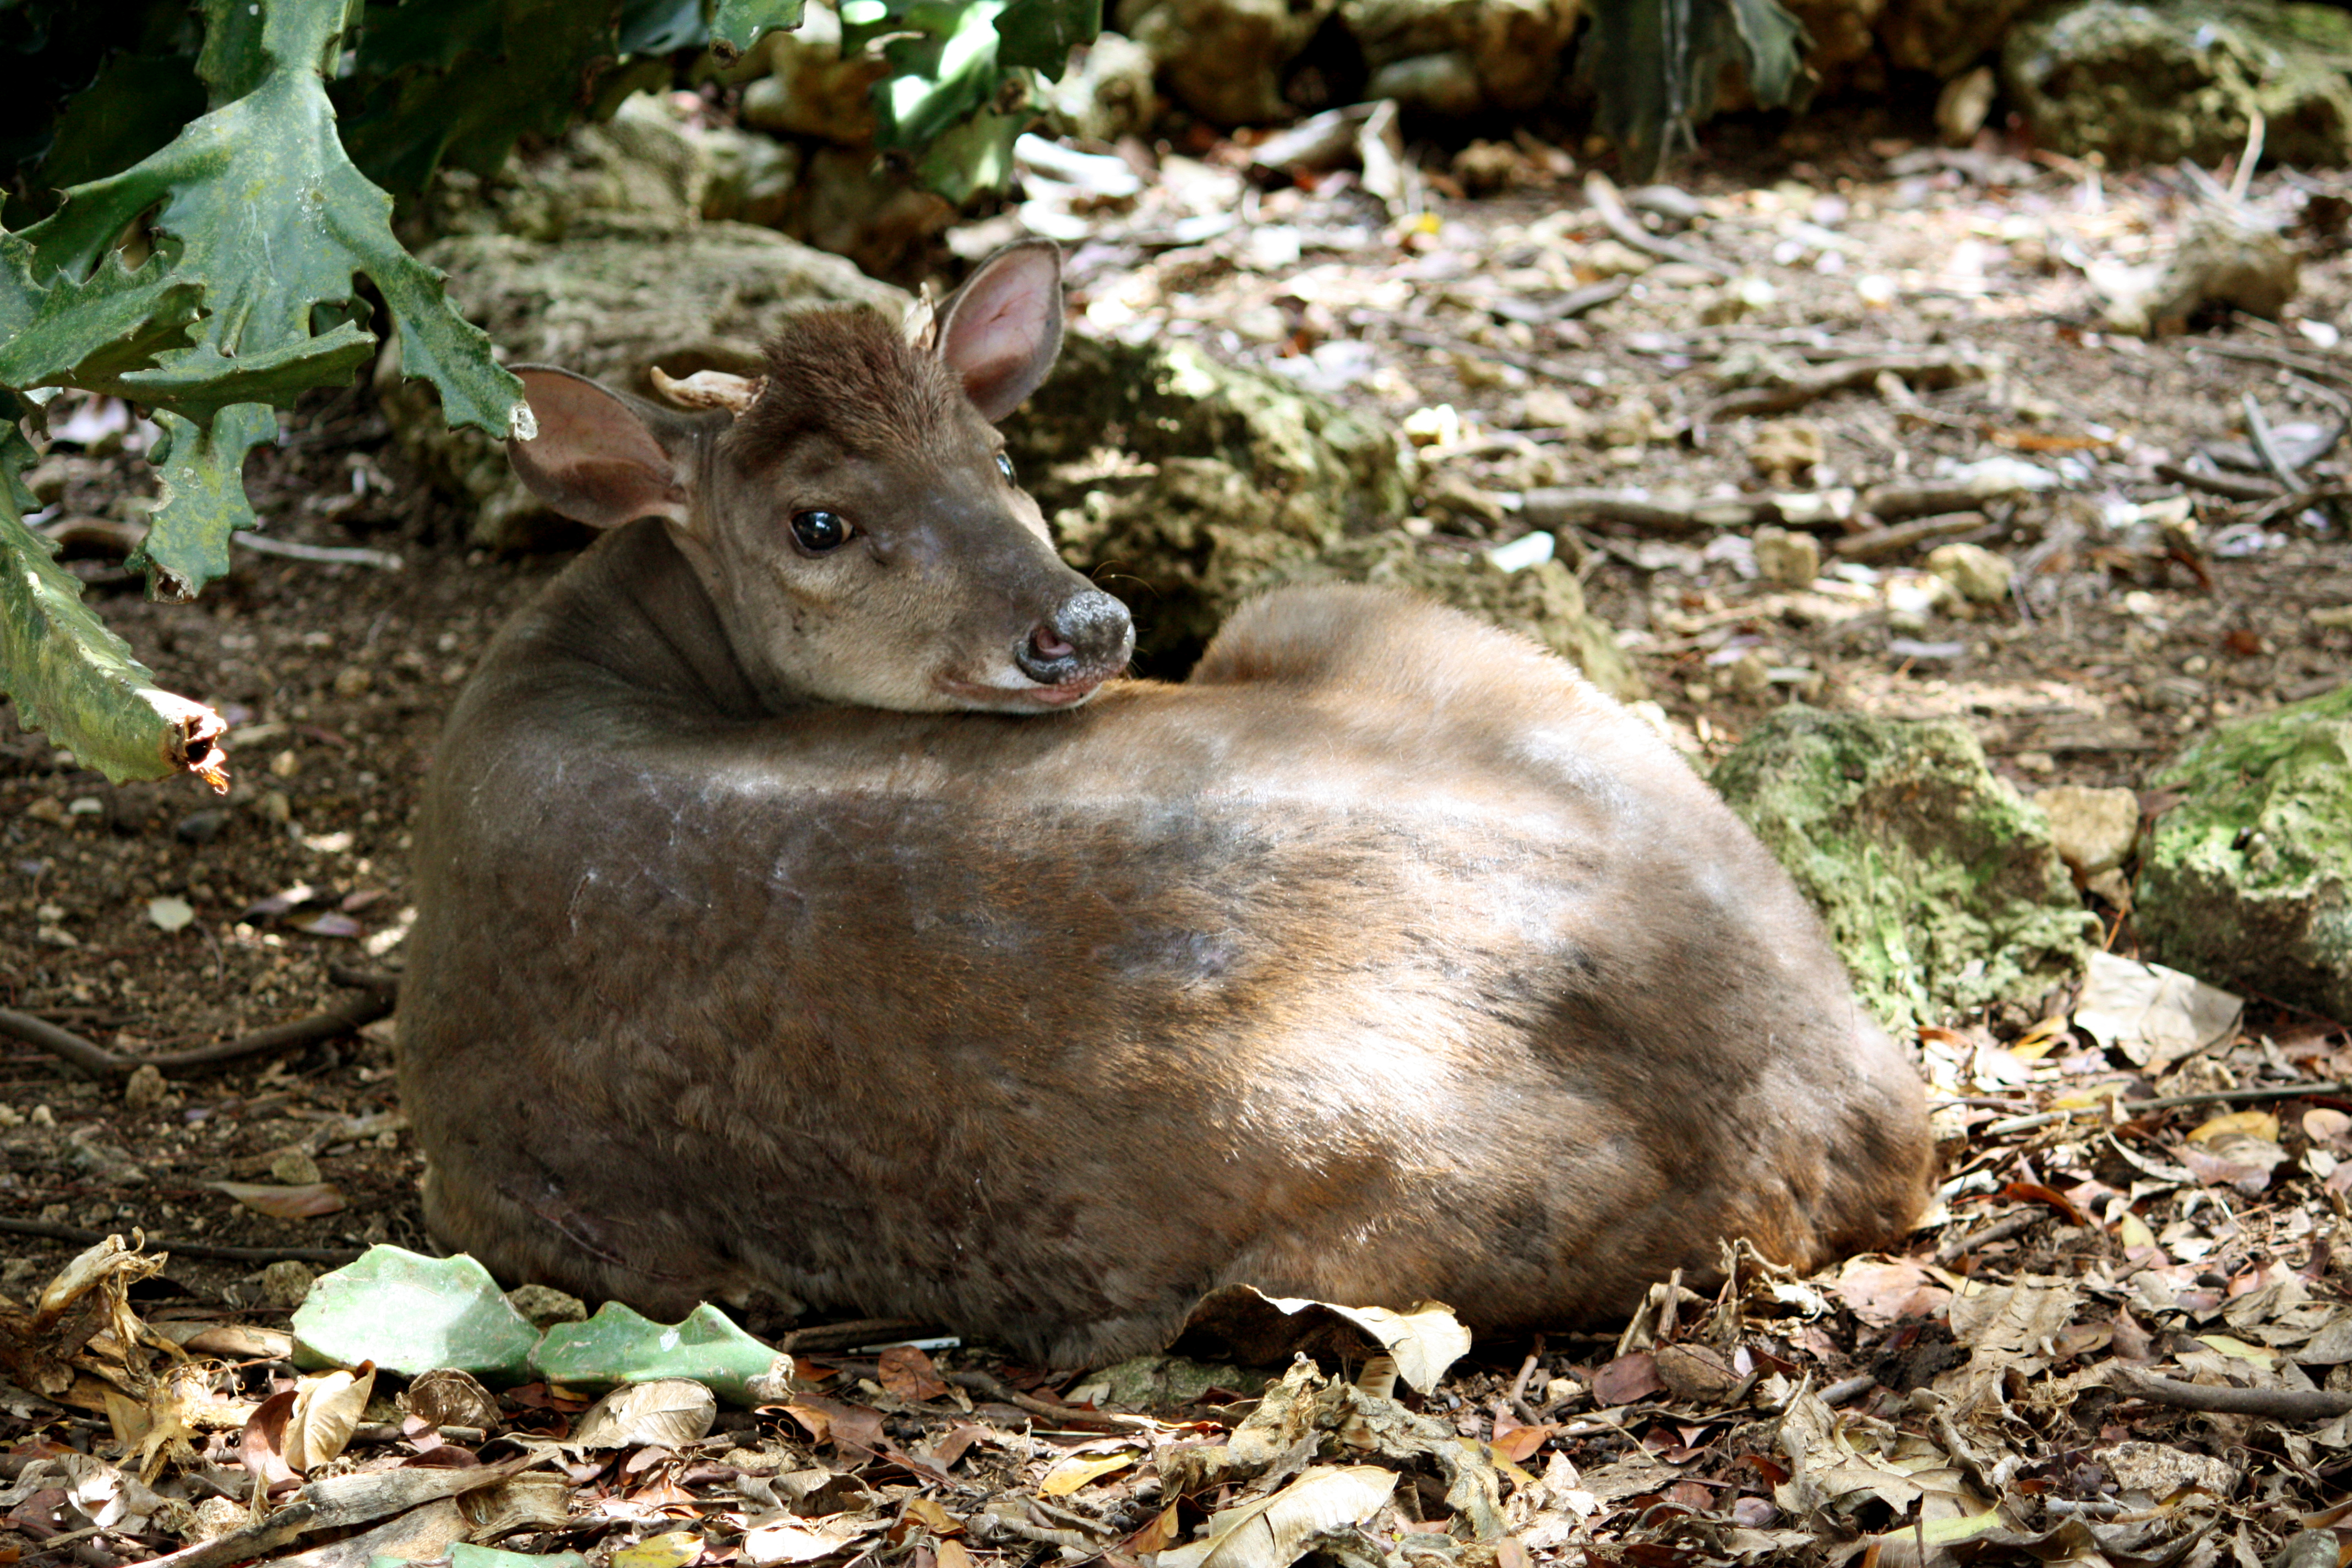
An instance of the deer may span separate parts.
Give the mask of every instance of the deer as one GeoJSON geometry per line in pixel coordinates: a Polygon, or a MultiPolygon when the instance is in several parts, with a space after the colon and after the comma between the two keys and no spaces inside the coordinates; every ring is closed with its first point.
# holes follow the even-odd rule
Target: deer
{"type": "Polygon", "coordinates": [[[998,432],[1059,353],[1064,312],[1059,251],[1037,241],[993,256],[934,312],[811,312],[782,322],[758,379],[689,377],[657,403],[543,366],[520,371],[539,433],[509,446],[514,468],[550,506],[602,531],[494,640],[446,721],[415,823],[415,920],[398,1005],[398,1086],[423,1153],[428,1228],[497,1273],[672,1317],[704,1300],[940,1323],[1053,1365],[1089,1365],[1161,1346],[1203,1294],[1233,1283],[1359,1307],[1444,1302],[1480,1334],[1587,1323],[1632,1310],[1656,1281],[1718,1279],[1730,1239],[1799,1270],[1903,1237],[1931,1188],[1934,1159],[1920,1081],[1903,1050],[1862,1008],[1817,917],[1757,838],[1654,730],[1536,645],[1406,594],[1359,586],[1288,587],[1244,604],[1180,683],[1131,678],[1129,610],[1063,561],[998,432]]]}

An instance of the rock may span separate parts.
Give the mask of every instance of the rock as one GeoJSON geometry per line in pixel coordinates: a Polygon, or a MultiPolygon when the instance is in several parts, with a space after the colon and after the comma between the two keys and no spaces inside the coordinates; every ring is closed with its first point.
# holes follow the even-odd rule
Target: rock
{"type": "Polygon", "coordinates": [[[1340,0],[1339,14],[1374,74],[1365,98],[1393,97],[1409,106],[1453,115],[1495,112],[1521,114],[1539,106],[1557,80],[1581,9],[1577,0],[1340,0]]]}
{"type": "Polygon", "coordinates": [[[2097,921],[2080,904],[2043,815],[1990,773],[1977,740],[1958,721],[1892,721],[1790,705],[1767,717],[1716,769],[1711,782],[1782,862],[1822,916],[1864,1002],[1892,1027],[1933,1021],[2007,999],[2030,1006],[2078,974],[2097,921]]]}
{"type": "Polygon", "coordinates": [[[1063,132],[1073,138],[1099,142],[1114,142],[1126,136],[1142,136],[1149,132],[1157,108],[1153,58],[1140,44],[1116,32],[1103,32],[1075,54],[1061,81],[1044,84],[1039,97],[1044,106],[1060,121],[1063,132]]]}
{"type": "Polygon", "coordinates": [[[300,1148],[289,1148],[277,1152],[269,1166],[268,1173],[272,1182],[290,1186],[313,1185],[321,1180],[321,1173],[312,1155],[300,1148]]]}
{"type": "Polygon", "coordinates": [[[1928,571],[1950,584],[1963,598],[1976,604],[2000,604],[2009,597],[2013,574],[2012,564],[2007,558],[1979,545],[1968,543],[1951,543],[1934,548],[1924,560],[1928,571]]]}
{"type": "Polygon", "coordinates": [[[527,1283],[505,1293],[506,1300],[524,1320],[541,1331],[562,1323],[584,1321],[589,1317],[584,1303],[578,1299],[554,1288],[536,1283],[527,1283]]]}
{"type": "Polygon", "coordinates": [[[1101,1385],[1102,1391],[1096,1403],[1104,1407],[1120,1409],[1167,1409],[1192,1404],[1215,1388],[1255,1395],[1268,1381],[1265,1374],[1246,1372],[1233,1365],[1162,1353],[1139,1356],[1098,1370],[1083,1380],[1089,1385],[1101,1385]]]}
{"type": "Polygon", "coordinates": [[[166,1082],[159,1068],[151,1063],[142,1065],[131,1073],[124,1085],[122,1098],[125,1109],[135,1112],[152,1110],[162,1102],[167,1090],[166,1082]]]}
{"type": "Polygon", "coordinates": [[[2047,816],[2057,852],[2069,868],[2086,881],[2116,869],[2127,858],[2137,837],[2141,813],[2137,794],[2129,789],[2101,789],[2063,784],[2036,794],[2032,799],[2047,816]]]}
{"type": "MultiPolygon", "coordinates": [[[[651,394],[646,373],[656,363],[675,376],[711,368],[756,374],[761,339],[790,310],[864,303],[898,315],[906,306],[904,293],[866,278],[847,261],[751,226],[583,215],[561,247],[502,234],[450,236],[425,247],[422,258],[446,272],[451,300],[518,362],[552,363],[640,394],[651,394]]],[[[448,430],[425,382],[387,384],[398,356],[389,352],[378,374],[384,409],[404,448],[473,511],[473,542],[504,550],[543,545],[571,531],[513,479],[502,447],[474,432],[448,430]]]]}
{"type": "Polygon", "coordinates": [[[2352,156],[2352,18],[2326,5],[2257,5],[2249,0],[2078,0],[2011,30],[2002,50],[2004,81],[2042,144],[2072,155],[2100,153],[2116,163],[2163,163],[2187,158],[2210,166],[2242,151],[2252,114],[2266,117],[2266,156],[2281,164],[2340,165],[2352,156]]]}
{"type": "Polygon", "coordinates": [[[1758,571],[1768,581],[1791,586],[1809,586],[1820,575],[1821,552],[1818,542],[1808,533],[1768,526],[1757,528],[1750,538],[1758,571]]]}
{"type": "Polygon", "coordinates": [[[1285,71],[1332,11],[1336,0],[1123,0],[1117,9],[1116,28],[1150,52],[1160,80],[1184,107],[1222,127],[1287,121],[1296,112],[1282,92],[1285,71]]]}
{"type": "Polygon", "coordinates": [[[313,1271],[303,1262],[294,1259],[280,1259],[261,1269],[258,1280],[263,1302],[271,1306],[288,1309],[299,1308],[307,1297],[314,1279],[313,1271]]]}
{"type": "Polygon", "coordinates": [[[1240,598],[1271,569],[1307,560],[1353,534],[1392,525],[1403,517],[1409,488],[1391,434],[1280,379],[1220,364],[1187,343],[1134,346],[1072,336],[1052,377],[1004,428],[1021,475],[1051,519],[1065,558],[1116,593],[1134,595],[1144,661],[1157,672],[1179,675],[1240,598]]]}
{"type": "Polygon", "coordinates": [[[887,61],[876,52],[845,60],[841,58],[841,25],[835,9],[821,4],[805,7],[798,28],[768,32],[756,47],[763,51],[768,72],[744,86],[740,105],[741,120],[759,130],[810,137],[856,148],[871,145],[877,128],[869,90],[888,70],[887,61]]]}
{"type": "Polygon", "coordinates": [[[2157,820],[2138,880],[2137,928],[2158,960],[2217,984],[2256,993],[2339,1018],[2352,1016],[2352,687],[2227,726],[2189,748],[2152,783],[2184,794],[2157,820]]]}
{"type": "Polygon", "coordinates": [[[1825,436],[1820,425],[1809,420],[1767,421],[1757,427],[1748,444],[1748,457],[1757,471],[1782,484],[1803,475],[1823,460],[1826,452],[1825,436]]]}
{"type": "Polygon", "coordinates": [[[1576,666],[1606,694],[1629,701],[1643,694],[1643,683],[1618,646],[1612,628],[1589,614],[1575,573],[1559,560],[1546,560],[1508,573],[1482,553],[1446,557],[1424,554],[1415,539],[1398,531],[1342,542],[1318,554],[1274,568],[1255,587],[1269,587],[1284,584],[1339,581],[1397,587],[1419,593],[1542,645],[1576,666]]]}
{"type": "Polygon", "coordinates": [[[2018,17],[2035,5],[2037,0],[1890,0],[1874,27],[1878,44],[1888,62],[1902,70],[1920,72],[1946,79],[1958,78],[1979,58],[1998,48],[2018,17]]]}

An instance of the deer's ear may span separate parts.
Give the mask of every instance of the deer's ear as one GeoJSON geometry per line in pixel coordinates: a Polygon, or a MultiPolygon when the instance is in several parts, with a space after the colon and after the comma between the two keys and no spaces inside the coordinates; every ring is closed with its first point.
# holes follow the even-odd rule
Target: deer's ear
{"type": "Polygon", "coordinates": [[[539,429],[535,439],[508,442],[510,463],[530,489],[558,513],[599,529],[610,529],[643,517],[657,517],[683,526],[690,516],[692,465],[690,449],[702,424],[552,366],[517,367],[539,429]]]}
{"type": "Polygon", "coordinates": [[[1011,413],[1042,383],[1059,352],[1063,329],[1060,251],[1051,241],[1031,239],[1004,248],[985,262],[942,309],[937,330],[937,351],[984,417],[993,424],[1011,413]]]}

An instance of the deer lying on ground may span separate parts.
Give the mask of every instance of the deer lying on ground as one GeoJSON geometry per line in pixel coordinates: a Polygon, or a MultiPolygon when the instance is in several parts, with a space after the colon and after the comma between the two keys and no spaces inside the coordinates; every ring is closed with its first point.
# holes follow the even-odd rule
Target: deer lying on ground
{"type": "Polygon", "coordinates": [[[661,1313],[763,1291],[786,1310],[930,1319],[1065,1365],[1156,1346],[1202,1293],[1231,1281],[1354,1305],[1445,1300],[1480,1331],[1534,1328],[1625,1311],[1672,1268],[1710,1276],[1729,1237],[1801,1268],[1904,1234],[1923,1202],[1932,1156],[1917,1078],[1858,1005],[1814,916],[1755,838],[1648,728],[1534,646],[1410,596],[1349,586],[1286,590],[1244,607],[1181,685],[1119,679],[1132,647],[1126,610],[1060,561],[993,428],[1045,376],[1060,345],[1059,254],[1030,244],[994,258],[912,340],[874,314],[814,314],[785,325],[760,384],[682,414],[544,368],[523,373],[541,433],[511,457],[539,495],[606,533],[501,635],[460,700],[439,751],[418,829],[419,901],[401,1003],[401,1090],[425,1152],[430,1226],[498,1271],[661,1313]]]}

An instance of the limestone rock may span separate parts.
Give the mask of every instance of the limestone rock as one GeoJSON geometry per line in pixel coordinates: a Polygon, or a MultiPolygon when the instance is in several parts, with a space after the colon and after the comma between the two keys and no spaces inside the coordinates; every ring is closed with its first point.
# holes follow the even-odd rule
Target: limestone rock
{"type": "Polygon", "coordinates": [[[1286,121],[1296,111],[1282,95],[1284,71],[1334,9],[1333,0],[1122,0],[1116,16],[1117,29],[1149,50],[1162,81],[1183,106],[1222,126],[1286,121]]]}
{"type": "MultiPolygon", "coordinates": [[[[1466,108],[1450,112],[1524,112],[1539,105],[1558,79],[1581,9],[1578,0],[1340,0],[1339,14],[1376,76],[1405,62],[1451,57],[1460,62],[1475,95],[1466,108]]],[[[1375,87],[1366,96],[1389,96],[1375,87]]]]}
{"type": "Polygon", "coordinates": [[[2097,921],[2081,907],[2043,815],[1990,773],[1978,742],[1959,722],[1880,720],[1790,704],[1768,717],[1717,767],[1711,782],[1782,862],[1820,911],[1864,1003],[1892,1026],[1933,1021],[2005,999],[2030,1006],[2078,974],[2097,921]]]}
{"type": "Polygon", "coordinates": [[[2158,961],[2216,984],[2255,992],[2338,1018],[2352,1017],[2352,687],[2223,728],[2191,747],[2152,782],[2185,793],[2157,820],[2139,879],[2138,929],[2158,961]]]}
{"type": "MultiPolygon", "coordinates": [[[[451,300],[515,362],[556,364],[625,390],[651,395],[646,373],[656,363],[674,376],[713,368],[756,374],[761,340],[791,310],[831,305],[871,305],[896,315],[907,305],[903,292],[865,277],[848,261],[751,226],[591,213],[577,216],[561,246],[503,234],[449,236],[424,248],[422,258],[447,273],[451,300]]],[[[502,447],[474,432],[446,429],[427,383],[410,381],[383,385],[383,405],[398,440],[446,489],[474,506],[473,541],[496,549],[526,548],[561,536],[564,527],[511,476],[502,447]]],[[[379,383],[390,382],[396,356],[387,354],[379,383]]]]}
{"type": "Polygon", "coordinates": [[[1065,557],[1136,607],[1143,661],[1157,673],[1178,675],[1244,594],[1272,569],[1314,557],[1348,536],[1392,524],[1402,517],[1409,490],[1391,434],[1280,379],[1223,365],[1185,342],[1136,346],[1073,337],[1052,377],[1004,428],[1024,479],[1050,517],[1065,557]]]}
{"type": "Polygon", "coordinates": [[[2131,790],[2062,785],[2038,793],[2032,799],[2049,819],[2058,856],[2079,876],[2088,880],[2116,869],[2129,855],[2137,835],[2141,814],[2137,795],[2131,790]]]}
{"type": "Polygon", "coordinates": [[[1087,141],[1111,143],[1125,136],[1148,133],[1155,112],[1154,63],[1150,53],[1138,43],[1116,32],[1103,32],[1075,55],[1061,81],[1043,84],[1040,101],[1057,118],[1067,135],[1087,141]]]}
{"type": "Polygon", "coordinates": [[[2000,604],[2009,597],[2013,574],[2012,563],[2005,557],[1977,544],[1954,543],[1939,546],[1930,552],[1924,562],[1928,571],[1950,583],[1962,597],[1975,604],[2000,604]]]}
{"type": "Polygon", "coordinates": [[[878,53],[869,52],[845,61],[841,56],[842,24],[833,8],[821,4],[806,6],[799,27],[769,32],[756,46],[764,55],[768,71],[744,87],[740,111],[744,122],[764,131],[812,137],[848,146],[869,146],[877,129],[869,94],[871,87],[887,71],[887,63],[878,53]]]}
{"type": "Polygon", "coordinates": [[[1508,573],[1496,566],[1483,552],[1449,558],[1426,554],[1411,536],[1394,531],[1341,542],[1318,555],[1276,567],[1260,586],[1334,580],[1409,589],[1540,644],[1573,664],[1607,694],[1628,701],[1643,694],[1643,686],[1608,625],[1589,615],[1576,574],[1558,560],[1548,560],[1508,573]]]}
{"type": "Polygon", "coordinates": [[[2037,0],[1889,0],[1875,26],[1876,38],[1888,61],[1900,69],[1923,72],[1943,79],[1956,76],[1990,51],[1996,49],[2017,18],[2033,6],[2037,0]]]}
{"type": "Polygon", "coordinates": [[[1751,540],[1758,573],[1768,581],[1791,586],[1809,586],[1820,575],[1821,553],[1819,543],[1811,534],[1768,526],[1756,529],[1751,540]]]}
{"type": "Polygon", "coordinates": [[[2118,163],[2159,163],[2188,158],[2210,166],[2243,149],[2251,117],[2257,110],[2267,118],[2266,155],[2280,163],[2340,165],[2352,157],[2352,18],[2335,7],[2312,4],[2267,5],[2247,0],[2079,0],[2011,30],[2003,49],[2004,78],[2042,144],[2074,155],[2097,152],[2118,163]]]}

